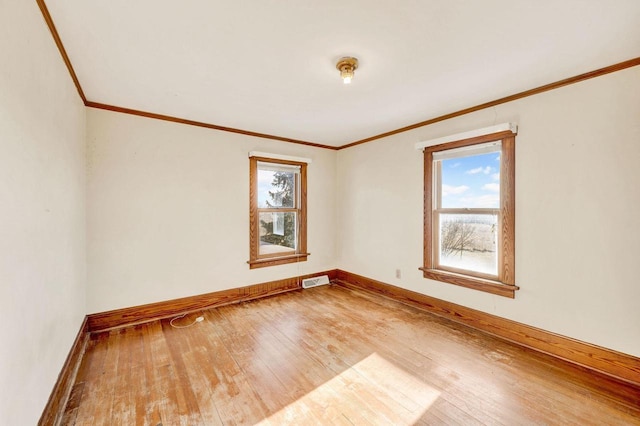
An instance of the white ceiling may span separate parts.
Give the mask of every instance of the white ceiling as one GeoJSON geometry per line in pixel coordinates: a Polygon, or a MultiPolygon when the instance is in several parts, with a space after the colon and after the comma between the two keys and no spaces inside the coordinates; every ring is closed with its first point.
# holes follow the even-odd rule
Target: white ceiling
{"type": "Polygon", "coordinates": [[[451,112],[640,56],[640,0],[306,0],[45,0],[88,101],[112,105],[333,146],[339,146],[451,112]],[[349,55],[359,57],[360,66],[351,85],[343,85],[335,66],[338,58],[349,55]]]}

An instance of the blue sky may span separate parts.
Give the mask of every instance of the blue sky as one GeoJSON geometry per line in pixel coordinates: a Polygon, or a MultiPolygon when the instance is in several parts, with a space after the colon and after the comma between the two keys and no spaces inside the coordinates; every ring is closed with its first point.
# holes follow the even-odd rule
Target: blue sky
{"type": "Polygon", "coordinates": [[[472,208],[499,208],[500,152],[492,153],[442,160],[442,207],[449,208],[467,207],[472,208]]]}

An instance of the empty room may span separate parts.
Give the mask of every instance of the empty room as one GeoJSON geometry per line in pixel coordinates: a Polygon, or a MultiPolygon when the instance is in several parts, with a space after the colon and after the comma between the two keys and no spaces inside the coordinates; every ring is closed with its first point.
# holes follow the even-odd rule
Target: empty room
{"type": "Polygon", "coordinates": [[[0,5],[0,267],[0,425],[564,425],[640,425],[640,281],[635,267],[640,258],[640,6],[638,0],[342,1],[196,1],[1,0],[0,5]]]}

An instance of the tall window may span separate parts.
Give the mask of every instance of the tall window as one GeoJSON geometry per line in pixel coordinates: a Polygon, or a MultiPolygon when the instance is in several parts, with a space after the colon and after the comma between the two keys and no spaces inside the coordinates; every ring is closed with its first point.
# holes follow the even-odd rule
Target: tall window
{"type": "Polygon", "coordinates": [[[251,269],[307,260],[306,243],[306,163],[301,162],[255,156],[250,156],[250,258],[249,263],[251,269]]]}
{"type": "Polygon", "coordinates": [[[509,297],[514,297],[515,285],[515,191],[515,133],[509,130],[461,139],[424,148],[425,174],[424,250],[424,265],[421,269],[424,277],[480,290],[509,297]]]}

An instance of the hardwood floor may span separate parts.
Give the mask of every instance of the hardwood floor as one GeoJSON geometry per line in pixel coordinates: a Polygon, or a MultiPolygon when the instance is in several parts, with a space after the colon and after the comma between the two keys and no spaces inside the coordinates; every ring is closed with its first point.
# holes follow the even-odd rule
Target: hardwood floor
{"type": "Polygon", "coordinates": [[[65,411],[63,425],[194,425],[261,424],[330,425],[427,424],[466,425],[575,424],[640,425],[640,390],[498,339],[419,310],[363,291],[330,285],[203,311],[175,321],[176,326],[188,324],[201,314],[205,320],[185,329],[172,328],[167,319],[92,335],[65,411]]]}

